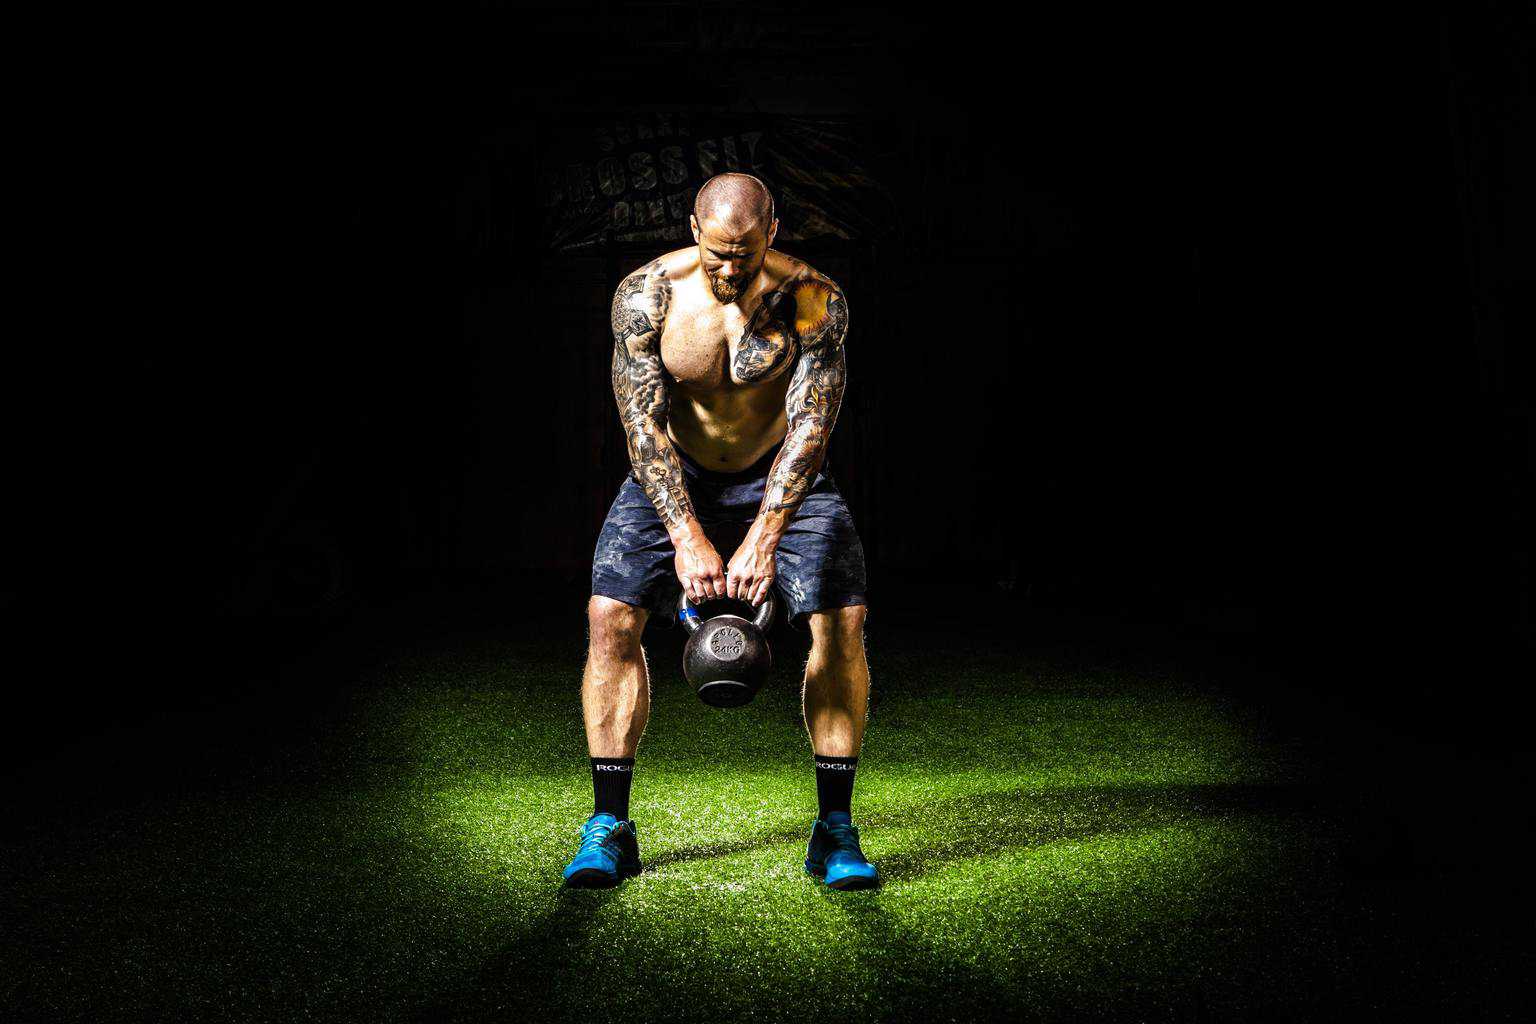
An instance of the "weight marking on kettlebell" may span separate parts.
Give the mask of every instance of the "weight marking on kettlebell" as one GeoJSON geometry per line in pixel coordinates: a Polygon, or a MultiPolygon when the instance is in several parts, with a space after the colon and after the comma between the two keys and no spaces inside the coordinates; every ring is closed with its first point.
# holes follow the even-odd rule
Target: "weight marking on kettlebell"
{"type": "Polygon", "coordinates": [[[725,660],[733,660],[741,656],[745,646],[745,637],[741,631],[731,626],[721,626],[712,633],[709,640],[711,650],[716,657],[725,660]]]}

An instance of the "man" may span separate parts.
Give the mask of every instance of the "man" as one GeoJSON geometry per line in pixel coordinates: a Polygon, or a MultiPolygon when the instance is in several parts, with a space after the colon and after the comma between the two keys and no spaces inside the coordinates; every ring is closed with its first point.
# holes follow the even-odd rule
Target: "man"
{"type": "Polygon", "coordinates": [[[771,195],[760,180],[745,174],[724,174],[708,180],[698,194],[690,223],[697,246],[664,255],[623,279],[612,302],[613,384],[633,469],[610,509],[596,547],[589,607],[590,642],[581,695],[595,791],[595,811],[582,828],[581,848],[563,872],[569,886],[609,886],[641,871],[636,827],[629,817],[630,781],[649,710],[649,680],[640,634],[652,610],[670,616],[681,586],[696,602],[732,596],[759,605],[775,584],[793,622],[810,626],[811,648],[803,686],[803,715],[812,746],[819,806],[805,861],[806,871],[838,889],[876,885],[877,869],[865,859],[851,815],[851,795],[866,716],[869,676],[864,654],[865,580],[862,548],[847,507],[822,465],[844,391],[847,306],[839,287],[807,265],[770,248],[778,227],[771,195]],[[705,530],[749,523],[744,538],[726,565],[705,530]]]}

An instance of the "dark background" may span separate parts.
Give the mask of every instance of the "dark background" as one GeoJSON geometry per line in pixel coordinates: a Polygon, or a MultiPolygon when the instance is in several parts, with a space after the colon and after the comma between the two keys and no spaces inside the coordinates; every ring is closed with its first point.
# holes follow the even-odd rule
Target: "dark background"
{"type": "MultiPolygon", "coordinates": [[[[829,460],[858,521],[868,558],[871,613],[1012,601],[1022,628],[1044,613],[1141,626],[1166,642],[1236,650],[1309,686],[1348,689],[1389,716],[1481,699],[1461,738],[1479,743],[1489,708],[1515,693],[1531,642],[1532,437],[1536,182],[1529,19],[1519,5],[1471,2],[1442,17],[1274,13],[1035,15],[1001,24],[979,16],[671,3],[566,4],[556,13],[486,4],[397,15],[341,8],[196,25],[199,43],[168,64],[142,59],[133,99],[102,85],[103,151],[86,176],[111,206],[113,230],[74,243],[82,265],[131,298],[103,315],[106,362],[74,369],[107,385],[78,415],[79,446],[51,427],[25,444],[42,484],[18,493],[5,608],[24,643],[43,640],[44,706],[119,724],[158,708],[211,702],[393,602],[440,592],[509,620],[530,602],[568,608],[579,633],[596,531],[627,465],[608,381],[607,303],[619,276],[667,246],[565,255],[544,243],[539,182],[550,125],[675,113],[822,117],[852,124],[896,214],[868,237],[783,247],[837,276],[851,298],[850,384],[829,460]]],[[[22,744],[53,748],[61,738],[46,725],[22,744]]]]}

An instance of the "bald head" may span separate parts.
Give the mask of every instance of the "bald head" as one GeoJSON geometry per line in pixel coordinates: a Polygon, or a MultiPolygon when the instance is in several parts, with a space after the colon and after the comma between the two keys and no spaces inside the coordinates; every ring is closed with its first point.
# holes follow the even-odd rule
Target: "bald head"
{"type": "Polygon", "coordinates": [[[716,300],[722,303],[734,303],[748,290],[761,271],[776,233],[773,200],[765,185],[752,175],[728,173],[711,178],[699,191],[690,223],[695,239],[699,244],[699,265],[716,300]]]}
{"type": "Polygon", "coordinates": [[[765,232],[773,222],[775,211],[772,197],[764,183],[751,175],[736,173],[726,173],[711,178],[701,188],[696,198],[694,209],[695,220],[701,225],[713,220],[736,234],[742,234],[760,226],[765,232]]]}

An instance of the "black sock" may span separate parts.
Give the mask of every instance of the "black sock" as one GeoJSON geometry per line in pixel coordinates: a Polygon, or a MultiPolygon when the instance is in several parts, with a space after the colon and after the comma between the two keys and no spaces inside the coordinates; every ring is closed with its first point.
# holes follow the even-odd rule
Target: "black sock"
{"type": "Polygon", "coordinates": [[[828,814],[834,811],[851,812],[851,799],[858,757],[827,756],[816,754],[814,758],[816,767],[816,779],[819,810],[819,817],[824,820],[828,814]]]}
{"type": "Polygon", "coordinates": [[[611,813],[619,820],[629,820],[629,799],[635,758],[613,758],[591,757],[595,799],[594,813],[611,813]]]}

